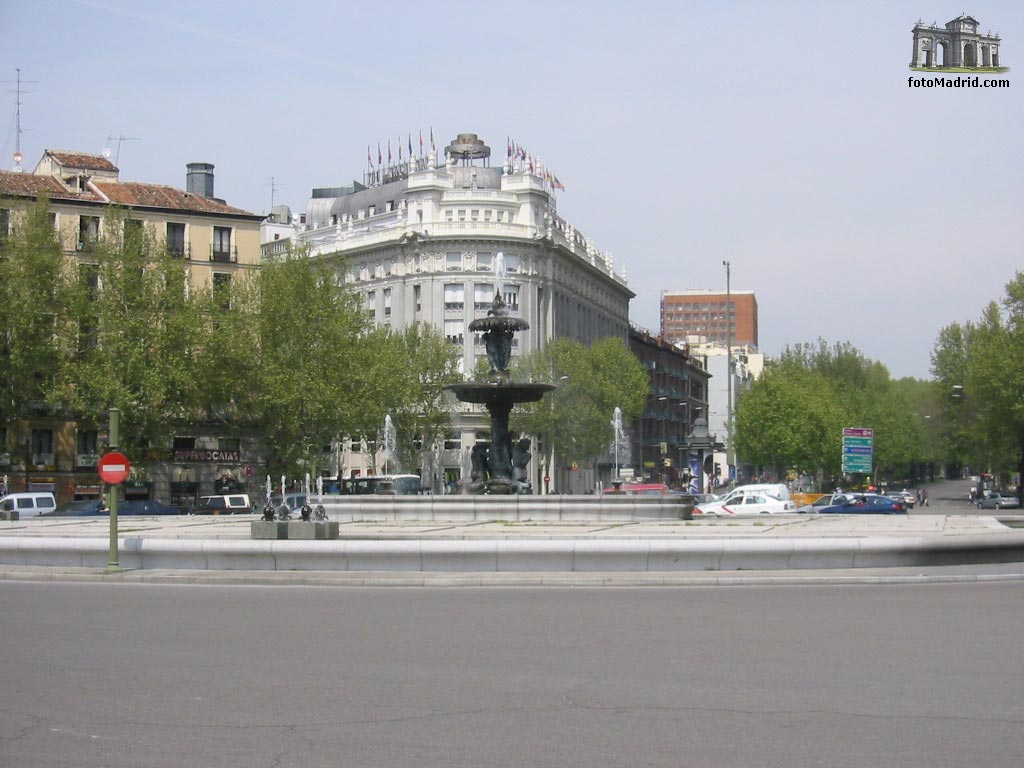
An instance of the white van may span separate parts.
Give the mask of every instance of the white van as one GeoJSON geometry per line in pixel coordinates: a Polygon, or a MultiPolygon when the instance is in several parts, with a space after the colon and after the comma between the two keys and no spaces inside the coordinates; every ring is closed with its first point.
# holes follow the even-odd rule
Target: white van
{"type": "Polygon", "coordinates": [[[49,492],[23,492],[10,494],[0,498],[0,511],[5,519],[16,520],[35,517],[44,512],[52,512],[56,507],[55,496],[49,492]]]}

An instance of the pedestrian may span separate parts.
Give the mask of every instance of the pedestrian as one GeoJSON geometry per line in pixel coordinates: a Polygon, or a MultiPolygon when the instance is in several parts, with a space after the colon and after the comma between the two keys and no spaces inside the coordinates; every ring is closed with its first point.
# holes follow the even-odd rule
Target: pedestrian
{"type": "Polygon", "coordinates": [[[917,501],[919,506],[923,506],[923,500],[922,489],[918,489],[917,492],[917,501]]]}
{"type": "Polygon", "coordinates": [[[922,503],[925,507],[929,506],[928,501],[928,495],[926,490],[922,490],[921,492],[922,496],[922,503]]]}

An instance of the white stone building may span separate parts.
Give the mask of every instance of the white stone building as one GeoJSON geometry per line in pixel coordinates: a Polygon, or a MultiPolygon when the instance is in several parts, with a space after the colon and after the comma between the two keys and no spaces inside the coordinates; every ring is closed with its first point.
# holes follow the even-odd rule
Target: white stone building
{"type": "MultiPolygon", "coordinates": [[[[485,316],[494,294],[493,265],[496,253],[503,253],[507,273],[503,290],[510,311],[528,321],[530,329],[519,333],[513,355],[527,354],[556,337],[569,337],[585,343],[612,335],[627,340],[629,291],[624,274],[614,272],[612,258],[558,215],[554,188],[562,185],[527,154],[508,155],[501,167],[490,167],[490,149],[474,134],[460,134],[444,151],[444,159],[421,156],[397,164],[371,167],[360,182],[343,188],[314,189],[305,214],[294,218],[293,244],[309,248],[311,256],[343,254],[346,282],[361,292],[376,323],[401,329],[419,321],[434,325],[460,350],[463,370],[470,373],[485,352],[482,342],[467,330],[471,320],[485,316]]],[[[421,470],[426,484],[438,492],[470,474],[470,450],[489,430],[486,414],[479,406],[456,404],[453,428],[442,447],[425,455],[421,470]]],[[[556,458],[534,449],[530,476],[535,489],[544,492],[543,477],[551,477],[550,491],[568,491],[571,477],[578,491],[593,485],[576,472],[569,474],[556,458]]],[[[339,460],[339,474],[366,471],[362,453],[347,445],[339,460]]],[[[288,244],[278,231],[278,239],[264,244],[264,258],[271,258],[288,244]]]]}

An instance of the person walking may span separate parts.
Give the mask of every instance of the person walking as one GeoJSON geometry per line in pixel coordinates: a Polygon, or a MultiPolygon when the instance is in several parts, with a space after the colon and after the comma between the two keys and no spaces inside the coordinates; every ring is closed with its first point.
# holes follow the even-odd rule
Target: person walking
{"type": "Polygon", "coordinates": [[[928,501],[928,495],[926,490],[922,489],[921,493],[922,499],[922,503],[925,507],[929,506],[928,501]]]}

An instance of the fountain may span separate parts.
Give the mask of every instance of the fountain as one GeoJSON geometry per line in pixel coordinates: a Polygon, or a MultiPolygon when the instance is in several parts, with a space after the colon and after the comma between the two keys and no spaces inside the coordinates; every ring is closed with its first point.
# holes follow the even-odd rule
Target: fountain
{"type": "Polygon", "coordinates": [[[390,414],[386,414],[385,419],[383,433],[383,450],[385,475],[390,474],[390,465],[393,459],[396,450],[397,434],[392,418],[390,414]]]}
{"type": "Polygon", "coordinates": [[[530,328],[524,319],[510,316],[503,295],[503,284],[505,273],[504,254],[498,251],[494,260],[495,295],[486,317],[475,319],[469,325],[470,332],[481,332],[490,366],[486,381],[454,384],[445,387],[460,401],[484,405],[490,414],[491,428],[491,444],[477,444],[472,450],[472,473],[468,489],[470,493],[491,495],[529,493],[531,489],[525,472],[529,460],[529,439],[521,439],[514,444],[509,429],[509,416],[515,403],[536,402],[555,386],[548,384],[513,382],[509,371],[512,343],[516,332],[530,328]]]}

